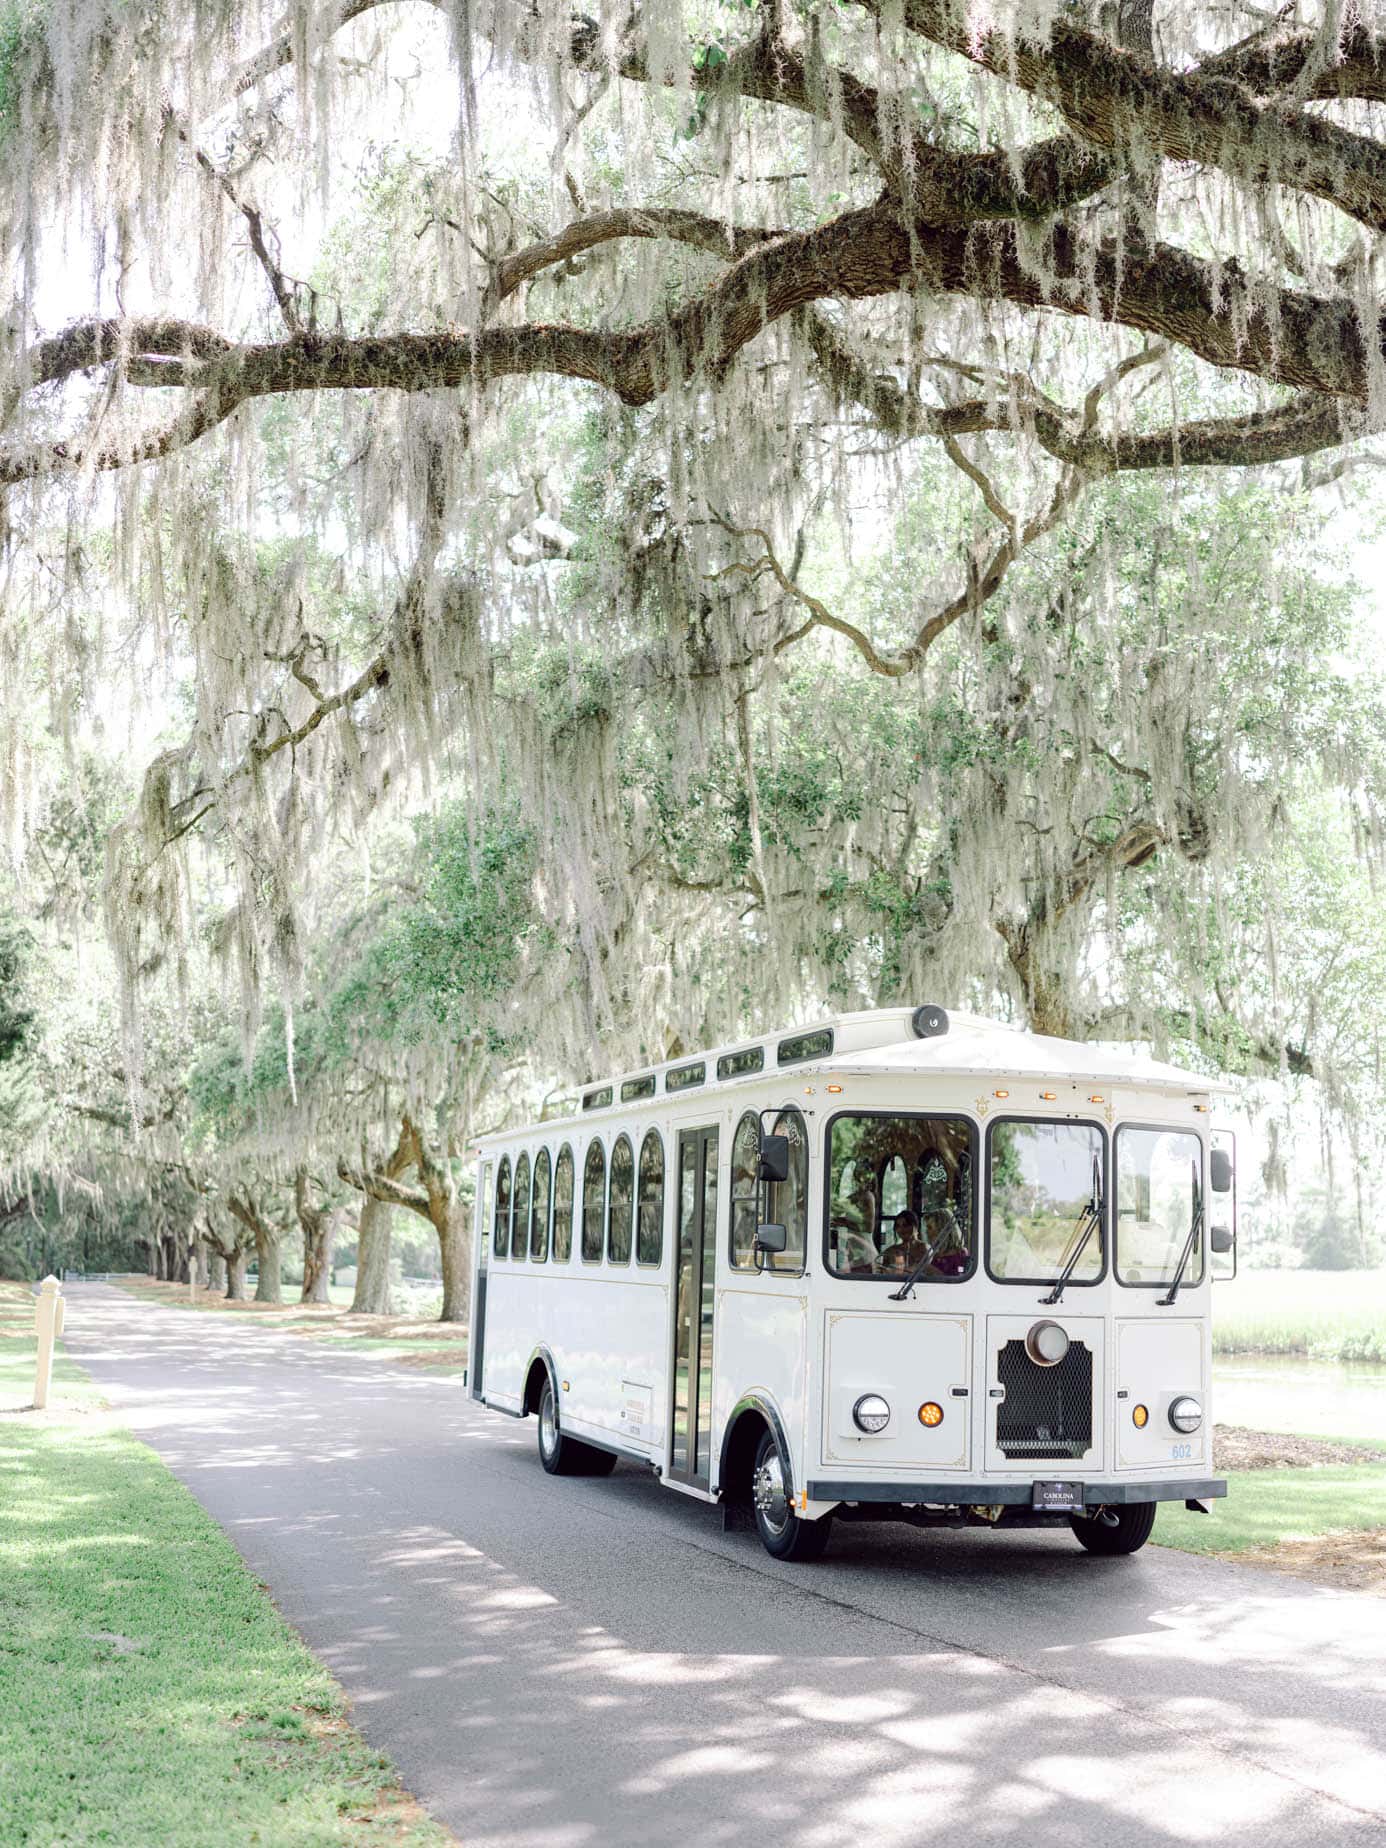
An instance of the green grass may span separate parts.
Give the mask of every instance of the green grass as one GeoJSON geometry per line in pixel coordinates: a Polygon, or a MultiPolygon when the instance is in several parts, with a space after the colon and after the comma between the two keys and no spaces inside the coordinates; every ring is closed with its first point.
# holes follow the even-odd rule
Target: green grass
{"type": "Polygon", "coordinates": [[[1303,1355],[1321,1359],[1386,1363],[1386,1269],[1369,1272],[1245,1271],[1232,1282],[1213,1285],[1213,1346],[1215,1354],[1303,1355]]]}
{"type": "MultiPolygon", "coordinates": [[[[342,1690],[287,1626],[223,1534],[149,1448],[92,1414],[99,1402],[83,1376],[64,1363],[52,1413],[0,1418],[0,1844],[169,1844],[181,1848],[220,1848],[230,1842],[284,1845],[405,1844],[436,1848],[452,1840],[403,1796],[390,1767],[348,1724],[342,1690]]],[[[0,1406],[19,1404],[32,1388],[32,1354],[7,1294],[0,1301],[0,1406]]]]}
{"type": "Polygon", "coordinates": [[[1339,1468],[1241,1472],[1229,1475],[1227,1499],[1210,1502],[1208,1516],[1189,1513],[1178,1503],[1161,1505],[1153,1533],[1155,1543],[1204,1554],[1233,1554],[1290,1540],[1311,1538],[1328,1534],[1386,1528],[1386,1467],[1351,1465],[1339,1468]]]}

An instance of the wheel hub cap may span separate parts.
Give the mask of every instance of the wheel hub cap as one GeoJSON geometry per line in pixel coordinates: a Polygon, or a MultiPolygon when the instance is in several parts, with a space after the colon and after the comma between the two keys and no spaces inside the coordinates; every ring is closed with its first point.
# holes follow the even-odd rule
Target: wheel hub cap
{"type": "Polygon", "coordinates": [[[788,1519],[789,1512],[781,1463],[778,1454],[767,1457],[755,1473],[752,1486],[753,1501],[757,1511],[768,1527],[777,1532],[782,1531],[788,1519]]]}
{"type": "Polygon", "coordinates": [[[557,1431],[553,1400],[551,1393],[546,1393],[541,1404],[540,1413],[540,1439],[546,1454],[551,1454],[557,1441],[557,1431]]]}

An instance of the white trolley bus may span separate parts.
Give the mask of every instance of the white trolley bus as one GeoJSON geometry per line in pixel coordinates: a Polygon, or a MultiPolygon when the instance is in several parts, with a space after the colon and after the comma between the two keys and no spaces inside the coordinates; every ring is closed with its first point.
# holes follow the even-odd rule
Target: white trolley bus
{"type": "Polygon", "coordinates": [[[835,1517],[1005,1527],[1068,1524],[1090,1553],[1131,1553],[1148,1538],[1158,1501],[1200,1504],[1226,1491],[1211,1470],[1209,1254],[1234,1252],[1232,1155],[1211,1129],[1212,1093],[1225,1088],[1169,1065],[926,1007],[851,1014],[611,1079],[584,1090],[579,1114],[488,1138],[479,1151],[470,1392],[487,1406],[515,1417],[537,1414],[539,1460],[550,1474],[605,1473],[619,1456],[649,1466],[671,1489],[750,1511],[766,1547],[781,1559],[819,1556],[835,1517]]]}

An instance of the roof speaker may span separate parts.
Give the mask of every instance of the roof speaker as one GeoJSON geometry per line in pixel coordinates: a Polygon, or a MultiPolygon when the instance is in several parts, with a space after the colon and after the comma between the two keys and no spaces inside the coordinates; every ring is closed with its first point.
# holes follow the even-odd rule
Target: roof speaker
{"type": "Polygon", "coordinates": [[[916,1007],[911,1018],[911,1024],[915,1036],[921,1038],[930,1038],[946,1035],[949,1029],[949,1018],[946,1011],[941,1007],[933,1004],[927,1004],[916,1007]]]}

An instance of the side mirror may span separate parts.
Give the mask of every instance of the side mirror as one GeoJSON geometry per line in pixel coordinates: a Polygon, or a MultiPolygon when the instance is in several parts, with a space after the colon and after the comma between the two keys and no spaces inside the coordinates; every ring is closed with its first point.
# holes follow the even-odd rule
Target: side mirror
{"type": "Polygon", "coordinates": [[[1212,1191],[1219,1194],[1231,1193],[1233,1186],[1233,1167],[1231,1158],[1227,1150],[1214,1148],[1210,1152],[1209,1158],[1210,1168],[1210,1180],[1212,1191]]]}
{"type": "Polygon", "coordinates": [[[787,1247],[787,1227],[777,1224],[763,1224],[757,1230],[754,1242],[754,1248],[758,1253],[773,1254],[785,1253],[787,1247]]]}
{"type": "Polygon", "coordinates": [[[789,1178],[789,1139],[784,1135],[766,1134],[760,1139],[759,1178],[763,1182],[780,1183],[789,1178]]]}
{"type": "Polygon", "coordinates": [[[1210,1229],[1210,1248],[1213,1254],[1228,1254],[1234,1249],[1234,1235],[1231,1227],[1214,1225],[1210,1229]]]}

